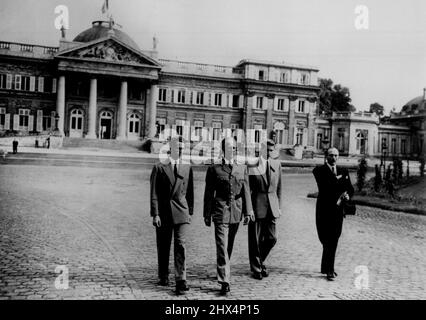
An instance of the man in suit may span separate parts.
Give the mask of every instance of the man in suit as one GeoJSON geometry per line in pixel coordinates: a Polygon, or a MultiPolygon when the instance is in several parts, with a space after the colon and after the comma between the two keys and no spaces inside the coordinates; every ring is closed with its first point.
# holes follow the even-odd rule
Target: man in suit
{"type": "Polygon", "coordinates": [[[248,223],[249,220],[254,218],[250,197],[248,174],[246,166],[236,163],[235,159],[236,143],[233,138],[227,138],[222,141],[222,160],[220,164],[214,164],[209,167],[206,174],[206,181],[204,197],[204,210],[203,215],[206,226],[210,227],[212,220],[215,226],[215,235],[217,266],[217,275],[218,281],[221,285],[220,295],[227,295],[230,291],[230,260],[233,248],[234,241],[238,230],[239,224],[244,214],[244,224],[248,223]]]}
{"type": "Polygon", "coordinates": [[[191,165],[182,163],[183,138],[181,137],[171,139],[170,153],[168,159],[155,165],[152,171],[150,180],[151,186],[150,199],[151,197],[151,208],[150,212],[153,219],[153,224],[156,229],[156,235],[158,259],[158,267],[159,285],[166,286],[169,284],[169,259],[172,235],[174,235],[174,263],[175,269],[176,291],[178,295],[185,293],[189,288],[186,281],[186,255],[185,240],[186,236],[193,212],[194,201],[193,184],[193,173],[191,165]]]}
{"type": "Polygon", "coordinates": [[[341,234],[343,221],[343,210],[341,205],[341,201],[348,200],[354,194],[354,189],[350,180],[349,174],[347,169],[336,166],[339,154],[337,148],[330,148],[327,152],[325,165],[316,167],[313,171],[319,190],[316,206],[316,225],[319,239],[323,247],[323,251],[321,265],[321,273],[326,274],[328,281],[333,281],[337,274],[334,269],[335,255],[339,238],[341,234]]]}
{"type": "Polygon", "coordinates": [[[250,267],[254,278],[260,280],[264,277],[268,277],[268,273],[264,264],[264,262],[277,241],[276,234],[276,220],[281,214],[281,180],[282,178],[280,161],[272,159],[271,156],[275,149],[275,142],[267,139],[266,143],[262,143],[262,150],[257,165],[249,168],[249,178],[251,194],[251,198],[255,216],[255,221],[250,222],[248,228],[248,239],[250,267]]]}

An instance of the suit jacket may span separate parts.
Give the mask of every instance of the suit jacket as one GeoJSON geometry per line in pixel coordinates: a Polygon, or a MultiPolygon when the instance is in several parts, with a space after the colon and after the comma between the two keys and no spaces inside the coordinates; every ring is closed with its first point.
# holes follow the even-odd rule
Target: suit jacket
{"type": "Polygon", "coordinates": [[[159,163],[155,165],[152,171],[150,180],[151,188],[150,192],[151,204],[151,216],[159,215],[162,223],[179,224],[190,223],[190,217],[193,213],[194,202],[193,181],[193,174],[192,167],[188,164],[180,164],[176,179],[171,164],[169,161],[166,163],[159,163]]]}
{"type": "Polygon", "coordinates": [[[249,215],[253,212],[250,196],[250,192],[247,167],[244,165],[234,164],[231,172],[229,165],[223,164],[216,164],[209,166],[206,175],[206,181],[204,197],[204,209],[203,214],[204,218],[212,219],[216,223],[222,223],[226,224],[239,223],[242,219],[242,215],[249,215]]]}
{"type": "Polygon", "coordinates": [[[249,179],[251,194],[251,198],[254,211],[256,218],[259,219],[265,218],[268,212],[268,209],[270,209],[274,218],[278,218],[281,214],[281,179],[282,181],[281,165],[280,161],[269,159],[270,167],[270,180],[268,185],[266,169],[266,162],[259,159],[257,165],[249,168],[249,179]]]}
{"type": "Polygon", "coordinates": [[[325,163],[324,165],[316,167],[313,171],[318,187],[319,191],[316,206],[316,223],[319,236],[321,241],[331,238],[338,238],[341,233],[343,218],[342,206],[337,206],[337,202],[339,198],[345,191],[352,197],[354,192],[354,189],[350,180],[349,173],[347,169],[336,166],[337,175],[336,176],[325,163]]]}

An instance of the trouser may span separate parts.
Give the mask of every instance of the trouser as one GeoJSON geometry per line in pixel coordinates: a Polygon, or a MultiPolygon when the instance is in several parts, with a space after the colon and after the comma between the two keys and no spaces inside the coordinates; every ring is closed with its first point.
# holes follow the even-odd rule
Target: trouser
{"type": "Polygon", "coordinates": [[[262,219],[257,219],[249,223],[248,230],[248,237],[249,255],[250,267],[252,272],[260,273],[264,268],[265,270],[264,262],[277,241],[276,234],[276,223],[275,218],[269,216],[262,219]]]}
{"type": "Polygon", "coordinates": [[[334,272],[334,268],[335,256],[338,243],[338,238],[334,238],[336,239],[329,239],[323,242],[323,250],[321,264],[321,273],[325,273],[325,274],[334,272]]]}
{"type": "Polygon", "coordinates": [[[175,225],[167,224],[156,228],[157,251],[158,257],[158,275],[160,279],[168,279],[169,273],[169,260],[172,235],[174,235],[174,255],[175,281],[186,280],[186,263],[185,259],[186,255],[185,240],[188,224],[179,224],[175,225]]]}
{"type": "Polygon", "coordinates": [[[215,240],[216,244],[217,266],[217,277],[219,283],[230,283],[230,259],[232,254],[235,237],[237,233],[239,227],[239,223],[229,224],[215,223],[215,240]]]}

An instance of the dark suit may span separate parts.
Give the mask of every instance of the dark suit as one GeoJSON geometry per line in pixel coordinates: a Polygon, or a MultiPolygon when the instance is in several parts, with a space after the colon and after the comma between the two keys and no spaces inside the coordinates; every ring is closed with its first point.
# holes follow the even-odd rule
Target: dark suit
{"type": "Polygon", "coordinates": [[[241,220],[243,216],[252,214],[252,207],[251,203],[247,169],[245,165],[234,164],[231,171],[230,165],[224,164],[216,164],[210,166],[207,171],[204,198],[204,210],[203,215],[205,219],[212,220],[215,225],[215,237],[217,257],[217,271],[219,283],[230,283],[230,265],[229,261],[232,253],[234,241],[241,220]]]}
{"type": "Polygon", "coordinates": [[[339,238],[341,234],[343,221],[343,214],[342,207],[337,205],[339,197],[346,191],[351,198],[355,191],[350,180],[349,174],[347,169],[337,166],[337,176],[332,171],[327,164],[316,167],[313,171],[319,190],[316,206],[316,225],[319,239],[323,246],[323,252],[321,266],[321,273],[334,273],[334,267],[335,255],[339,238]]]}
{"type": "Polygon", "coordinates": [[[174,233],[174,249],[175,277],[176,281],[186,280],[185,245],[185,237],[188,225],[192,219],[190,217],[193,213],[194,200],[193,187],[193,174],[191,166],[186,164],[180,164],[176,177],[171,163],[159,163],[154,166],[151,175],[151,216],[159,216],[161,220],[161,226],[156,228],[156,232],[158,259],[158,275],[160,279],[167,279],[169,274],[169,259],[172,234],[174,233]]]}
{"type": "Polygon", "coordinates": [[[251,198],[255,216],[255,221],[250,221],[248,229],[249,255],[251,271],[257,273],[265,269],[264,262],[277,240],[276,235],[276,220],[281,214],[281,181],[282,177],[281,170],[281,164],[278,160],[269,159],[269,166],[266,165],[266,160],[259,160],[257,166],[249,168],[249,178],[251,194],[251,198]]]}

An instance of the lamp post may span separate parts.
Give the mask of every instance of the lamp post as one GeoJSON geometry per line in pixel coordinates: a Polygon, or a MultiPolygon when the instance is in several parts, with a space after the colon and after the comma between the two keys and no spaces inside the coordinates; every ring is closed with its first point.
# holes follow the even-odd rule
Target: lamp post
{"type": "Polygon", "coordinates": [[[383,175],[387,174],[386,173],[386,154],[387,146],[386,142],[382,142],[382,153],[381,162],[381,166],[383,166],[383,175]]]}

